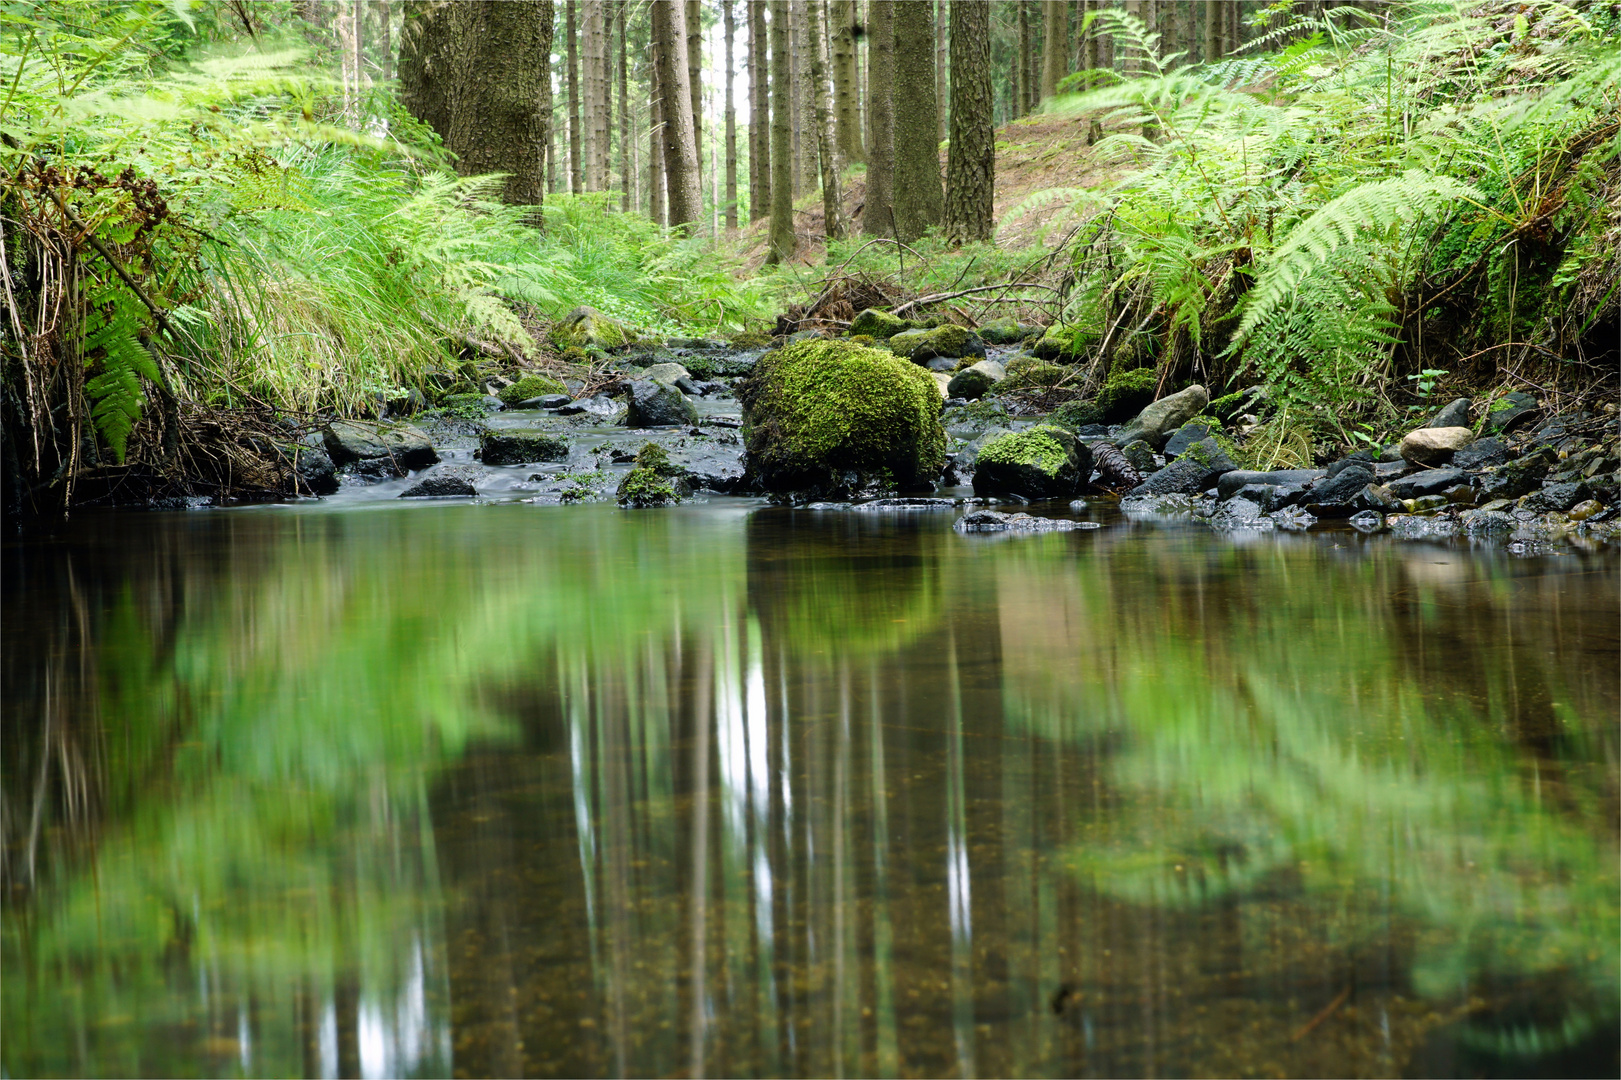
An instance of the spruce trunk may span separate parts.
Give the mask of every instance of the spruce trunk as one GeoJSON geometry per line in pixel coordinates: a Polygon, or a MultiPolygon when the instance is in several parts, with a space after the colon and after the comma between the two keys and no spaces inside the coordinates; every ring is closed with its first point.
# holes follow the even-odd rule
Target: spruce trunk
{"type": "Polygon", "coordinates": [[[792,107],[789,36],[790,16],[788,0],[771,0],[771,152],[772,172],[771,181],[770,250],[767,257],[768,264],[780,263],[792,257],[797,247],[793,218],[792,138],[790,128],[792,107]]]}
{"type": "Polygon", "coordinates": [[[855,162],[864,160],[856,71],[856,47],[854,34],[855,0],[833,0],[831,6],[836,123],[839,149],[845,160],[855,162]]]}
{"type": "Polygon", "coordinates": [[[895,71],[894,35],[894,11],[896,0],[870,0],[867,37],[869,51],[867,92],[869,113],[868,171],[863,213],[863,231],[869,235],[887,237],[894,236],[893,202],[894,198],[894,126],[893,95],[895,71]]]}
{"type": "Polygon", "coordinates": [[[749,20],[749,40],[750,125],[749,130],[750,222],[769,216],[771,200],[771,171],[769,75],[770,69],[768,34],[765,21],[767,0],[746,0],[749,20]]]}
{"type": "Polygon", "coordinates": [[[817,139],[820,159],[825,233],[828,239],[843,239],[848,231],[844,217],[841,184],[843,161],[837,145],[828,73],[829,64],[829,44],[822,20],[822,0],[807,0],[809,38],[811,45],[811,89],[814,97],[817,139]]]}
{"type": "Polygon", "coordinates": [[[732,0],[722,0],[725,62],[722,75],[724,90],[725,179],[724,185],[725,227],[728,233],[734,232],[738,225],[738,172],[736,124],[733,90],[735,23],[732,0]]]}
{"type": "Polygon", "coordinates": [[[946,233],[953,242],[990,239],[994,215],[995,132],[992,117],[992,91],[990,41],[990,0],[956,0],[950,5],[951,97],[946,199],[946,233]]]}
{"type": "Polygon", "coordinates": [[[688,76],[685,7],[681,2],[652,3],[654,36],[659,40],[658,56],[663,136],[662,140],[670,227],[690,232],[702,213],[697,149],[688,76]]]}
{"type": "Polygon", "coordinates": [[[1067,74],[1068,22],[1066,0],[1044,0],[1045,34],[1041,83],[1041,96],[1044,100],[1056,94],[1058,82],[1067,74]]]}
{"type": "Polygon", "coordinates": [[[922,236],[927,228],[941,224],[943,216],[943,197],[937,133],[937,104],[935,100],[933,21],[931,3],[903,0],[895,7],[895,71],[893,99],[905,107],[894,109],[894,215],[897,237],[907,244],[922,236]]]}
{"type": "Polygon", "coordinates": [[[578,50],[578,23],[577,0],[565,0],[566,22],[566,62],[570,187],[571,193],[578,194],[584,191],[584,170],[582,152],[580,73],[578,50]]]}

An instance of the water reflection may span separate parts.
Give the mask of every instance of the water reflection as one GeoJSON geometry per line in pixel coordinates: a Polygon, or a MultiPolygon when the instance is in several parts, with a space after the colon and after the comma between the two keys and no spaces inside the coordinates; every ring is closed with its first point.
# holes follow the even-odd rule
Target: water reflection
{"type": "Polygon", "coordinates": [[[1206,535],[1117,528],[986,545],[950,532],[948,522],[710,507],[661,514],[482,506],[340,515],[252,513],[92,522],[65,547],[8,549],[5,627],[3,1064],[10,1075],[190,1073],[325,1075],[1401,1073],[1615,1070],[1617,737],[1617,556],[1530,561],[1448,547],[1280,536],[1237,547],[1206,535]]]}

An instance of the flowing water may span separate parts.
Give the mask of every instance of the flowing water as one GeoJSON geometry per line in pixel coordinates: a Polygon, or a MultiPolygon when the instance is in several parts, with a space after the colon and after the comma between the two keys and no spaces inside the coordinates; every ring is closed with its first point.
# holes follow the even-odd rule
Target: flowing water
{"type": "Polygon", "coordinates": [[[1104,517],[1101,530],[1007,538],[956,534],[950,513],[811,512],[719,499],[673,511],[363,503],[80,518],[55,539],[9,543],[5,553],[3,1063],[6,1075],[1595,1075],[1618,1072],[1618,636],[1621,553],[1611,548],[1521,557],[1497,547],[1401,543],[1349,534],[1219,536],[1199,527],[1104,517]]]}

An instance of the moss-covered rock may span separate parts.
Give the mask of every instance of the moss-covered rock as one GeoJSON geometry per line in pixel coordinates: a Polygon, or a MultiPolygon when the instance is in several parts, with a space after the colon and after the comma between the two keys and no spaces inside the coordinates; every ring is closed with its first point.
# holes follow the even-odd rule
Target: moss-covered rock
{"type": "Polygon", "coordinates": [[[1053,324],[1034,344],[1030,349],[1038,358],[1051,362],[1073,363],[1083,358],[1087,347],[1096,337],[1094,333],[1070,324],[1053,324]]]}
{"type": "Polygon", "coordinates": [[[765,355],[750,376],[740,384],[738,396],[743,406],[746,465],[751,482],[773,492],[853,492],[872,489],[917,490],[930,488],[944,464],[946,437],[940,423],[941,395],[929,373],[884,352],[843,341],[819,341],[794,344],[765,355]]]}
{"type": "Polygon", "coordinates": [[[1002,365],[994,361],[983,360],[961,370],[951,377],[947,385],[946,397],[974,400],[985,395],[987,391],[1006,378],[1006,372],[1002,365]]]}
{"type": "Polygon", "coordinates": [[[1041,334],[1040,328],[1020,323],[1011,317],[1003,317],[979,326],[977,331],[982,340],[991,345],[1011,345],[1041,334]]]}
{"type": "Polygon", "coordinates": [[[764,349],[770,347],[772,340],[769,334],[751,331],[739,334],[731,338],[730,347],[737,350],[745,350],[764,349]]]}
{"type": "Polygon", "coordinates": [[[1133,418],[1145,407],[1153,402],[1157,380],[1156,372],[1149,367],[1125,371],[1115,369],[1111,371],[1096,399],[1108,423],[1119,423],[1133,418]]]}
{"type": "Polygon", "coordinates": [[[1007,433],[988,442],[979,451],[975,461],[974,488],[977,495],[1010,494],[1032,499],[1057,498],[1073,495],[1088,478],[1091,471],[1091,451],[1072,432],[1056,426],[1042,425],[1022,431],[1007,433]]]}
{"type": "Polygon", "coordinates": [[[1017,390],[1036,389],[1046,389],[1056,385],[1070,373],[1070,369],[1028,358],[1020,358],[1007,366],[1007,377],[989,392],[994,396],[1017,390]]]}
{"type": "Polygon", "coordinates": [[[1054,410],[1047,419],[1048,424],[1074,431],[1084,426],[1103,424],[1103,410],[1094,400],[1078,400],[1065,403],[1054,410]]]}
{"type": "Polygon", "coordinates": [[[643,508],[675,504],[690,496],[691,489],[680,470],[670,462],[667,452],[657,444],[648,442],[638,451],[633,469],[623,478],[616,491],[616,499],[620,505],[633,508],[643,508]]]}
{"type": "Polygon", "coordinates": [[[849,332],[852,336],[859,335],[866,335],[878,340],[886,340],[905,330],[916,328],[917,324],[877,309],[868,308],[857,314],[851,323],[849,332]]]}
{"type": "Polygon", "coordinates": [[[636,341],[637,335],[633,328],[588,306],[582,306],[574,309],[552,326],[551,335],[553,343],[561,349],[575,348],[609,350],[623,347],[636,341]]]}
{"type": "Polygon", "coordinates": [[[948,324],[931,329],[905,331],[890,338],[890,347],[897,355],[904,356],[916,363],[924,363],[937,358],[954,359],[968,357],[983,358],[986,354],[985,344],[976,334],[960,326],[948,324]]]}
{"type": "Polygon", "coordinates": [[[504,405],[511,408],[526,400],[552,394],[567,394],[568,390],[561,382],[550,376],[532,372],[523,376],[502,390],[498,396],[504,405]]]}

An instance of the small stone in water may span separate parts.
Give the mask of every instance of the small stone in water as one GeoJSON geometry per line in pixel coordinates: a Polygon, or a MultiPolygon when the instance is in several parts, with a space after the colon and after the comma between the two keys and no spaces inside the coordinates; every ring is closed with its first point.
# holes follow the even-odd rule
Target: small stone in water
{"type": "Polygon", "coordinates": [[[1362,532],[1367,533],[1377,532],[1383,530],[1385,524],[1383,515],[1376,511],[1366,510],[1351,516],[1349,523],[1355,528],[1362,532]]]}

